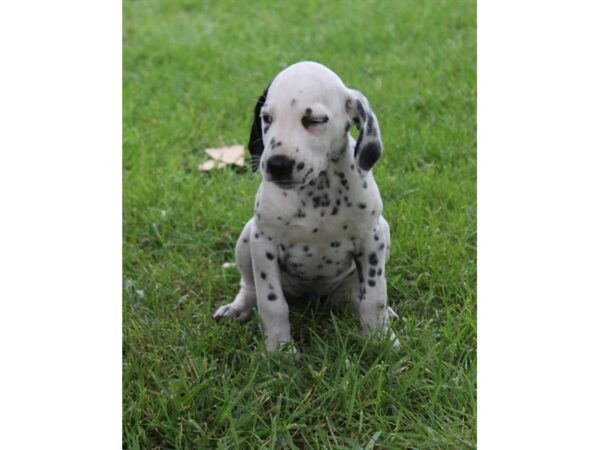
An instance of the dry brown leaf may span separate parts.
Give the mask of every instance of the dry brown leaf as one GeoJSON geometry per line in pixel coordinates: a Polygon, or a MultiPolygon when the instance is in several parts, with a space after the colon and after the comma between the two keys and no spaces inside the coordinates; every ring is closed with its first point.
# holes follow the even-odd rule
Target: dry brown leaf
{"type": "Polygon", "coordinates": [[[206,171],[223,168],[228,165],[234,165],[242,167],[244,166],[244,147],[241,145],[235,145],[235,146],[205,149],[205,152],[213,159],[205,162],[199,165],[198,168],[201,171],[206,171]]]}

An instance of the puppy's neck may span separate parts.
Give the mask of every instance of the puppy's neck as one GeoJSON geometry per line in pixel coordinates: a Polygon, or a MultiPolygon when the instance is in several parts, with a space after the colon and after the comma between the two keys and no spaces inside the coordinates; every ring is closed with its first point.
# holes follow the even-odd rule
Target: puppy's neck
{"type": "Polygon", "coordinates": [[[356,162],[354,153],[355,143],[354,139],[349,134],[348,137],[345,141],[344,145],[338,150],[333,152],[330,161],[328,168],[325,172],[332,174],[336,172],[352,173],[353,172],[357,173],[361,178],[364,176],[364,172],[358,168],[358,166],[356,162]]]}

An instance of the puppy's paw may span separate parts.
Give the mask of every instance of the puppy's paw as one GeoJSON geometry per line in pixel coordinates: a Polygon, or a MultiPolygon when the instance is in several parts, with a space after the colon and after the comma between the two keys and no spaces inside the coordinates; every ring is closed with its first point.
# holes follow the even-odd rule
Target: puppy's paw
{"type": "Polygon", "coordinates": [[[282,341],[267,339],[266,344],[266,355],[280,355],[286,358],[292,359],[299,362],[301,355],[299,351],[292,341],[282,341]]]}
{"type": "Polygon", "coordinates": [[[388,313],[388,317],[392,320],[394,320],[399,319],[399,315],[389,306],[387,308],[388,313]]]}
{"type": "Polygon", "coordinates": [[[236,320],[242,323],[247,322],[250,318],[252,313],[252,309],[242,309],[238,306],[233,303],[228,304],[220,306],[215,312],[212,316],[214,320],[218,321],[224,318],[232,320],[236,320]]]}

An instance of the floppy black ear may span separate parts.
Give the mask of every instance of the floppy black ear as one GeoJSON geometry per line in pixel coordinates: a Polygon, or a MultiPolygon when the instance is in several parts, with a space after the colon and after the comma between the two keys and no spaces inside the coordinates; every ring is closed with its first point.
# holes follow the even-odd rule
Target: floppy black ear
{"type": "Polygon", "coordinates": [[[368,101],[364,95],[358,91],[349,89],[349,95],[346,104],[346,110],[354,124],[359,128],[359,135],[356,142],[355,151],[355,157],[358,167],[366,171],[370,170],[381,156],[383,149],[383,145],[376,116],[371,109],[368,101]]]}
{"type": "Polygon", "coordinates": [[[249,141],[248,148],[251,154],[252,164],[252,170],[255,171],[259,168],[260,159],[264,149],[264,145],[262,137],[262,122],[260,116],[260,112],[265,102],[270,84],[269,84],[257,101],[254,110],[254,115],[249,141]]]}

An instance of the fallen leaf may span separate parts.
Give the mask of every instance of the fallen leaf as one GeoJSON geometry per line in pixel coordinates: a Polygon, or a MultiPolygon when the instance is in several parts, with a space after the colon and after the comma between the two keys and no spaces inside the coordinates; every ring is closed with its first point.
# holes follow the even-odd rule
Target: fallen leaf
{"type": "Polygon", "coordinates": [[[209,171],[216,168],[219,169],[229,165],[234,165],[242,167],[244,166],[244,147],[241,145],[235,145],[235,146],[205,149],[205,151],[212,159],[201,164],[197,167],[201,171],[209,171]]]}

